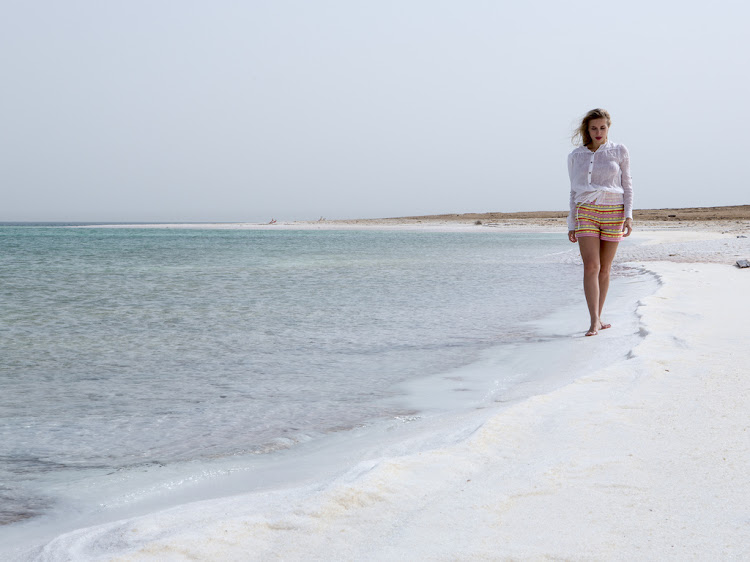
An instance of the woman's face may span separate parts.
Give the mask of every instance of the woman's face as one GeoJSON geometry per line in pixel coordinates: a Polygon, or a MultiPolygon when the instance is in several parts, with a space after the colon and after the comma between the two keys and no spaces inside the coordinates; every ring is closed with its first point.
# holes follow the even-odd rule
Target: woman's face
{"type": "Polygon", "coordinates": [[[607,120],[604,118],[597,118],[599,119],[594,119],[589,122],[588,130],[594,145],[598,146],[605,143],[607,140],[608,129],[607,120]]]}

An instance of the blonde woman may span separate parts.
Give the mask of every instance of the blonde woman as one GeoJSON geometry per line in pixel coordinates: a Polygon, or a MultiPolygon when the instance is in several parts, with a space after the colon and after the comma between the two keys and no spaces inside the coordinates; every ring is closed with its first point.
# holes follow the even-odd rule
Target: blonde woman
{"type": "Polygon", "coordinates": [[[570,213],[568,217],[568,237],[572,243],[578,242],[584,268],[584,290],[591,321],[587,336],[597,335],[598,331],[612,327],[602,321],[602,312],[609,285],[610,269],[620,241],[632,232],[632,210],[633,196],[629,154],[626,146],[608,141],[608,136],[611,120],[609,113],[603,109],[593,109],[586,114],[573,137],[574,144],[581,144],[568,155],[568,168],[570,180],[570,213]]]}

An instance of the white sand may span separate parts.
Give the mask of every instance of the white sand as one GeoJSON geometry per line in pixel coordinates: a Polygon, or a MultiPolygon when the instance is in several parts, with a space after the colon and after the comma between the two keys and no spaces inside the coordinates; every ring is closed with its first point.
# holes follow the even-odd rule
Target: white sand
{"type": "MultiPolygon", "coordinates": [[[[595,372],[586,372],[574,383],[501,410],[471,435],[449,446],[416,454],[381,458],[356,465],[334,481],[311,486],[208,501],[61,536],[47,546],[41,559],[58,560],[733,560],[750,560],[750,415],[747,407],[750,379],[746,352],[750,271],[733,267],[735,253],[750,252],[747,240],[733,236],[671,236],[669,232],[638,234],[659,243],[622,250],[628,259],[654,260],[676,248],[720,263],[639,262],[662,278],[658,293],[643,299],[638,310],[644,337],[627,360],[595,372]]],[[[570,340],[585,355],[588,338],[570,340]]],[[[615,329],[596,338],[614,337],[615,329]]]]}

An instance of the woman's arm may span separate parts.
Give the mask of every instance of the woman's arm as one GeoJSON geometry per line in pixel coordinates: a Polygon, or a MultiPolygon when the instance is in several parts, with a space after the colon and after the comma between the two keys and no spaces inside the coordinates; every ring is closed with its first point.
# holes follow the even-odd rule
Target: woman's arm
{"type": "Polygon", "coordinates": [[[629,153],[626,147],[621,145],[620,163],[621,175],[621,185],[623,189],[623,197],[625,217],[632,219],[633,203],[633,195],[632,180],[630,168],[630,162],[629,153]]]}
{"type": "Polygon", "coordinates": [[[569,238],[572,243],[576,241],[574,232],[575,228],[575,193],[573,189],[573,155],[571,152],[568,157],[568,170],[570,182],[569,209],[569,214],[567,220],[569,234],[569,238]]]}
{"type": "Polygon", "coordinates": [[[633,229],[633,217],[632,213],[633,209],[633,199],[632,178],[630,168],[630,161],[628,149],[623,145],[621,148],[620,162],[621,176],[621,185],[623,189],[623,196],[625,220],[623,226],[624,236],[626,237],[630,235],[633,229]]]}

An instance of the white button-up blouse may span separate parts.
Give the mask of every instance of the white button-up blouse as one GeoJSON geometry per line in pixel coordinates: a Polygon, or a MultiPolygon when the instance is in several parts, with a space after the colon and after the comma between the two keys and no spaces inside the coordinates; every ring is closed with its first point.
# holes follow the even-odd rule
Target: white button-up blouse
{"type": "Polygon", "coordinates": [[[574,230],[576,225],[576,205],[582,203],[596,203],[605,205],[624,204],[625,218],[632,218],[633,197],[629,155],[627,148],[623,145],[608,141],[593,152],[584,146],[576,148],[568,155],[568,168],[570,180],[570,213],[567,220],[569,230],[574,230]]]}

